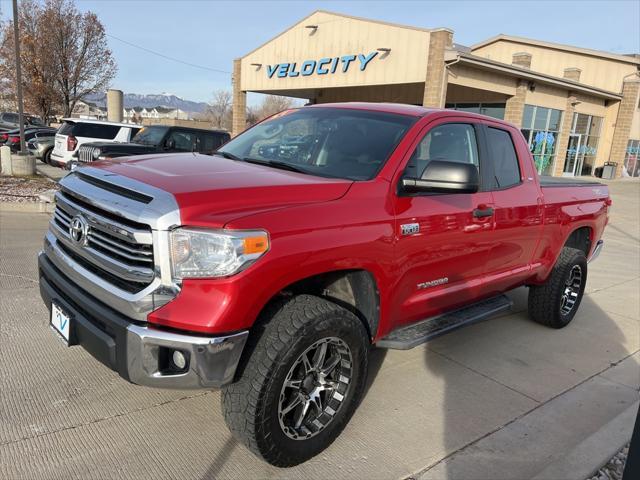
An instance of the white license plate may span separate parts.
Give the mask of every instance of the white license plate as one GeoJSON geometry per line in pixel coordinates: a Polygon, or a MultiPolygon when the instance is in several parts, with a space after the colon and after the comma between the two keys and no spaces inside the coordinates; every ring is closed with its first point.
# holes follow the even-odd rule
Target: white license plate
{"type": "Polygon", "coordinates": [[[69,337],[71,318],[67,314],[63,312],[61,308],[54,303],[52,303],[51,314],[51,326],[58,332],[68,346],[69,341],[69,337]]]}

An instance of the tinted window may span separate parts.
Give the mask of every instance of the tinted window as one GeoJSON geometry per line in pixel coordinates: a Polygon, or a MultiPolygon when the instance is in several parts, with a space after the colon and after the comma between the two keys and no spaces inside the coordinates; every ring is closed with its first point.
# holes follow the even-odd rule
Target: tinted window
{"type": "Polygon", "coordinates": [[[495,187],[500,188],[504,188],[518,184],[521,180],[520,170],[516,153],[511,136],[507,131],[491,127],[487,129],[489,145],[492,153],[492,158],[496,183],[495,187]]]}
{"type": "Polygon", "coordinates": [[[87,123],[75,123],[72,134],[77,137],[85,137],[111,140],[115,138],[121,127],[111,125],[87,123]]]}
{"type": "Polygon", "coordinates": [[[384,164],[411,125],[416,121],[416,117],[379,112],[340,108],[310,107],[286,111],[271,118],[246,131],[225,144],[219,151],[229,153],[241,159],[251,159],[263,162],[286,163],[308,174],[357,180],[372,179],[384,164]]]}
{"type": "Polygon", "coordinates": [[[175,130],[170,133],[167,139],[167,142],[172,141],[174,142],[173,150],[190,152],[194,150],[195,142],[195,134],[188,132],[175,130]]]}
{"type": "Polygon", "coordinates": [[[69,135],[73,134],[73,127],[75,126],[75,122],[73,122],[65,121],[61,126],[58,131],[59,134],[64,135],[69,135]]]}
{"type": "Polygon", "coordinates": [[[142,127],[138,132],[132,140],[135,143],[147,145],[151,145],[156,146],[160,144],[166,133],[169,127],[142,127]]]}
{"type": "Polygon", "coordinates": [[[211,154],[223,143],[223,138],[221,135],[212,133],[210,134],[205,133],[203,134],[199,134],[200,142],[199,149],[200,153],[211,154]]]}
{"type": "Polygon", "coordinates": [[[19,115],[17,114],[9,113],[5,113],[3,116],[3,120],[10,123],[18,123],[19,121],[19,115]]]}
{"type": "Polygon", "coordinates": [[[407,166],[405,176],[412,178],[420,178],[429,162],[433,160],[440,160],[474,164],[478,167],[478,155],[475,131],[472,125],[468,124],[457,123],[440,125],[432,129],[425,135],[416,148],[407,166]]]}

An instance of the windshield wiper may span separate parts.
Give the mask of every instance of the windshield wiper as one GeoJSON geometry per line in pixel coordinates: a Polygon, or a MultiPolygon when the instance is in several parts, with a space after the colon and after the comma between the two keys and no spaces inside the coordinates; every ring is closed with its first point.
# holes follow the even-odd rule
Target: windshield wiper
{"type": "Polygon", "coordinates": [[[307,174],[310,173],[306,170],[284,162],[272,160],[264,160],[245,157],[243,161],[250,163],[267,166],[295,172],[307,174]]]}
{"type": "Polygon", "coordinates": [[[235,155],[225,151],[218,151],[214,153],[214,154],[222,156],[225,158],[233,160],[239,161],[243,160],[241,158],[235,155]]]}

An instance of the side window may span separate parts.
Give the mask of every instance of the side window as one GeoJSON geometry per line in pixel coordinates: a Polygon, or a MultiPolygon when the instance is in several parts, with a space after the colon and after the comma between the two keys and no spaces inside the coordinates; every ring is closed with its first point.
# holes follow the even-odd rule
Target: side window
{"type": "Polygon", "coordinates": [[[507,131],[501,129],[489,127],[487,131],[489,147],[492,153],[491,158],[494,167],[495,181],[498,184],[494,187],[501,189],[516,185],[521,182],[521,175],[517,156],[511,136],[507,131]]]}
{"type": "Polygon", "coordinates": [[[199,152],[206,154],[211,154],[220,146],[221,142],[220,136],[216,134],[210,134],[207,133],[199,135],[200,139],[199,152]]]}
{"type": "Polygon", "coordinates": [[[79,137],[93,138],[109,140],[113,140],[120,130],[120,127],[112,125],[98,124],[80,122],[75,124],[72,135],[79,137]]]}
{"type": "Polygon", "coordinates": [[[195,135],[192,133],[182,131],[174,130],[168,135],[167,141],[173,140],[174,144],[173,149],[177,151],[184,151],[189,152],[194,151],[195,143],[195,135]]]}
{"type": "Polygon", "coordinates": [[[477,144],[474,127],[470,124],[458,123],[451,123],[438,126],[428,131],[416,148],[406,167],[405,176],[412,178],[420,178],[429,162],[436,160],[449,161],[479,165],[477,144]]]}

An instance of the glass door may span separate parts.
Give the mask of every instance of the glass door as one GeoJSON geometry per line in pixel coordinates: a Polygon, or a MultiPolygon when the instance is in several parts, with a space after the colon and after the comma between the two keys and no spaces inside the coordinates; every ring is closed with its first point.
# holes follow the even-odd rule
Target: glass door
{"type": "Polygon", "coordinates": [[[576,171],[580,172],[577,165],[582,164],[581,152],[582,134],[571,134],[569,137],[569,141],[566,156],[563,172],[563,176],[576,176],[576,171]]]}

